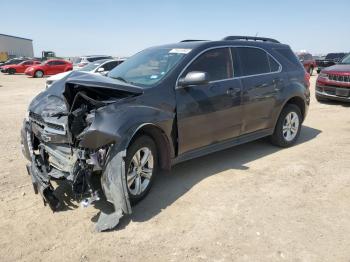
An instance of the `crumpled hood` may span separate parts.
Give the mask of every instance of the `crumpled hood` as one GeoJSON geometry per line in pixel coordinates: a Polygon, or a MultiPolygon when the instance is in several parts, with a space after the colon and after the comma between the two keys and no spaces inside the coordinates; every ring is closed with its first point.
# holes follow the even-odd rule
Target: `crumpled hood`
{"type": "Polygon", "coordinates": [[[350,64],[338,64],[331,66],[324,69],[323,72],[336,72],[349,73],[350,75],[350,64]]]}
{"type": "Polygon", "coordinates": [[[92,74],[84,72],[74,71],[65,76],[61,79],[53,83],[51,87],[40,93],[32,100],[29,106],[29,111],[39,114],[43,116],[48,116],[54,113],[63,112],[61,113],[67,112],[67,106],[65,102],[66,101],[65,92],[67,92],[67,89],[73,89],[79,86],[86,86],[90,88],[114,90],[115,91],[120,91],[126,93],[138,95],[143,93],[143,89],[123,82],[118,80],[96,74],[92,74]]]}
{"type": "Polygon", "coordinates": [[[111,89],[123,91],[130,93],[137,94],[141,94],[143,93],[143,89],[139,87],[108,77],[103,76],[98,74],[91,74],[87,72],[73,71],[66,79],[66,83],[74,84],[79,85],[100,88],[111,89]]]}

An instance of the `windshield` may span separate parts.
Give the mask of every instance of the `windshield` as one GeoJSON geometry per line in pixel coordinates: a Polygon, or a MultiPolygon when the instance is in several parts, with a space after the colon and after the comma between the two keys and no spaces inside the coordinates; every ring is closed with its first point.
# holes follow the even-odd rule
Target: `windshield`
{"type": "Polygon", "coordinates": [[[350,64],[350,54],[344,58],[341,62],[343,64],[350,64]]]}
{"type": "Polygon", "coordinates": [[[330,53],[329,55],[328,53],[325,59],[330,60],[338,60],[338,61],[342,59],[345,55],[345,53],[330,53]]]}
{"type": "Polygon", "coordinates": [[[125,82],[147,87],[151,86],[155,84],[161,80],[178,64],[180,60],[188,54],[192,49],[162,48],[151,48],[140,52],[130,58],[109,72],[108,76],[125,82]]]}
{"type": "Polygon", "coordinates": [[[81,68],[78,68],[77,71],[89,72],[94,70],[104,62],[104,61],[102,62],[96,62],[90,63],[85,66],[81,68]]]}

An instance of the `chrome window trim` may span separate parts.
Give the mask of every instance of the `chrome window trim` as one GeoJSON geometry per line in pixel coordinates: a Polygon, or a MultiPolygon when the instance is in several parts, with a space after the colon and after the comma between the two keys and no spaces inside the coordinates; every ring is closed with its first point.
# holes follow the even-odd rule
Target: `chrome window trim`
{"type": "Polygon", "coordinates": [[[187,63],[187,64],[181,71],[177,78],[175,86],[175,89],[179,89],[183,87],[179,86],[178,87],[178,83],[179,79],[184,72],[192,63],[195,60],[201,55],[206,52],[214,49],[229,48],[230,52],[231,55],[233,78],[229,78],[211,81],[208,83],[215,83],[230,80],[238,79],[242,79],[251,77],[268,75],[282,72],[283,68],[281,64],[271,53],[264,49],[260,47],[252,46],[223,45],[224,46],[217,46],[208,48],[204,50],[203,50],[199,53],[187,63]],[[259,49],[263,51],[270,56],[274,60],[278,63],[279,67],[279,70],[273,72],[258,74],[244,76],[236,77],[234,75],[234,66],[232,58],[231,50],[230,48],[252,48],[259,49]]]}

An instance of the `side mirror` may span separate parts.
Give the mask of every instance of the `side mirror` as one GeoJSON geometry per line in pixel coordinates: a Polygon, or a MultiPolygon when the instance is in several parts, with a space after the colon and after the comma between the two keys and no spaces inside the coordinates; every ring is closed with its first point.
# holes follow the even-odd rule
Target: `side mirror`
{"type": "Polygon", "coordinates": [[[209,83],[209,77],[208,73],[199,71],[194,71],[187,73],[188,74],[184,77],[179,79],[178,84],[179,86],[183,87],[187,87],[193,85],[204,85],[209,83]]]}
{"type": "Polygon", "coordinates": [[[104,72],[104,68],[102,67],[101,67],[97,69],[97,72],[102,73],[100,72],[104,72]]]}

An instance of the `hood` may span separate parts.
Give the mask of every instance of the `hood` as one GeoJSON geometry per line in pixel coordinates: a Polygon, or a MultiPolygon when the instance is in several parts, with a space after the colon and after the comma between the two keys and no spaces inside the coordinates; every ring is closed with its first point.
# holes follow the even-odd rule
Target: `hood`
{"type": "Polygon", "coordinates": [[[103,76],[99,74],[92,74],[87,72],[73,71],[66,79],[66,85],[85,86],[85,87],[98,88],[123,91],[123,92],[135,94],[142,94],[144,90],[140,87],[126,83],[125,82],[108,77],[103,76]]]}
{"type": "Polygon", "coordinates": [[[73,102],[75,95],[80,92],[91,93],[100,93],[100,97],[105,96],[105,97],[109,96],[112,98],[119,98],[121,97],[139,95],[143,93],[143,89],[117,80],[96,74],[87,73],[85,72],[71,71],[60,79],[52,84],[49,88],[37,95],[30,104],[29,111],[45,116],[49,116],[58,113],[63,113],[69,111],[69,108],[73,102]]]}
{"type": "Polygon", "coordinates": [[[328,67],[323,70],[323,72],[331,72],[346,73],[350,74],[350,64],[338,64],[336,65],[335,65],[328,67]]]}

